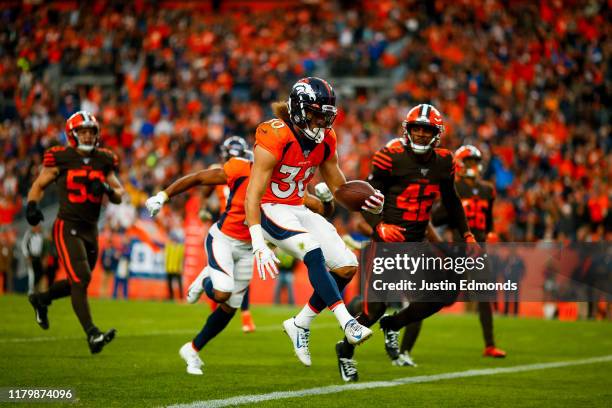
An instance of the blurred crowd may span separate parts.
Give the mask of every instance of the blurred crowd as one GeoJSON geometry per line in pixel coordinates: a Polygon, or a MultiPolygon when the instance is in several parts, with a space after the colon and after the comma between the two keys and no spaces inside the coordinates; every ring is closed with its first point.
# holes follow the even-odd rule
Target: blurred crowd
{"type": "MultiPolygon", "coordinates": [[[[42,151],[56,143],[66,143],[63,129],[66,117],[81,108],[93,112],[102,124],[101,143],[121,156],[120,178],[128,193],[126,203],[107,211],[108,223],[117,230],[144,216],[143,200],[181,175],[219,161],[218,146],[224,138],[238,133],[252,142],[257,124],[272,117],[269,103],[287,97],[291,84],[301,76],[318,75],[329,79],[338,92],[339,115],[335,123],[342,166],[348,178],[366,179],[372,154],[389,140],[401,135],[400,123],[412,105],[426,101],[438,107],[445,117],[446,130],[441,146],[455,149],[465,142],[478,146],[486,157],[485,177],[494,181],[498,190],[495,218],[497,233],[506,241],[570,240],[595,241],[612,239],[610,175],[612,171],[611,105],[612,12],[607,1],[561,1],[440,0],[425,2],[402,0],[319,2],[281,2],[272,10],[223,9],[223,2],[213,2],[217,9],[180,6],[173,2],[95,0],[90,2],[45,2],[0,10],[0,242],[16,239],[12,225],[22,212],[24,198],[41,165],[42,151]],[[371,79],[383,79],[384,89],[367,85],[371,79]]],[[[172,200],[175,211],[165,222],[180,224],[185,200],[172,200]]],[[[335,224],[350,232],[350,218],[340,215],[335,224]]]]}

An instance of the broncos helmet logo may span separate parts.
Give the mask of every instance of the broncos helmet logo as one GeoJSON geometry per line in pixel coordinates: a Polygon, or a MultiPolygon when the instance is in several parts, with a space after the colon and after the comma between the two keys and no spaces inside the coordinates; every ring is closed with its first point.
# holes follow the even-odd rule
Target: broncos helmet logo
{"type": "Polygon", "coordinates": [[[295,91],[299,96],[306,95],[312,102],[316,101],[316,94],[310,85],[306,82],[304,82],[298,81],[298,82],[294,84],[292,91],[295,91]]]}

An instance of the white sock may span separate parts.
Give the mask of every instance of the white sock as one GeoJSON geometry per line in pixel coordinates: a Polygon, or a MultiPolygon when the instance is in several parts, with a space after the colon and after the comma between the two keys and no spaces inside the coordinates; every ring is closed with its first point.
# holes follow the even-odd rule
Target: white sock
{"type": "Polygon", "coordinates": [[[309,329],[312,322],[318,315],[310,306],[308,302],[299,313],[295,317],[295,323],[298,327],[309,329]]]}
{"type": "Polygon", "coordinates": [[[333,312],[335,315],[343,331],[345,327],[348,321],[349,321],[355,318],[348,312],[348,311],[343,301],[334,307],[333,312]]]}

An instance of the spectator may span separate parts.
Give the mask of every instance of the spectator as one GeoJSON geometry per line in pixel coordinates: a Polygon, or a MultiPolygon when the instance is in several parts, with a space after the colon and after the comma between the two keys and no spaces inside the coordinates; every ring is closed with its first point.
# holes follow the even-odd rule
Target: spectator
{"type": "Polygon", "coordinates": [[[119,257],[117,263],[115,274],[115,278],[113,290],[113,299],[118,299],[118,294],[119,286],[121,286],[123,294],[123,299],[128,299],[128,289],[129,275],[130,273],[129,268],[131,252],[131,247],[127,237],[126,237],[119,251],[119,257]]]}
{"type": "Polygon", "coordinates": [[[110,243],[103,251],[101,255],[101,262],[103,273],[101,282],[100,287],[100,292],[101,296],[107,297],[111,297],[110,278],[115,275],[115,271],[117,271],[119,259],[121,255],[121,251],[116,248],[110,243]]]}
{"type": "Polygon", "coordinates": [[[182,285],[182,277],[184,254],[184,245],[183,240],[179,233],[175,230],[171,232],[168,242],[167,241],[165,248],[165,261],[168,291],[168,299],[173,301],[174,297],[173,282],[176,281],[178,286],[178,298],[182,299],[183,290],[182,285]]]}

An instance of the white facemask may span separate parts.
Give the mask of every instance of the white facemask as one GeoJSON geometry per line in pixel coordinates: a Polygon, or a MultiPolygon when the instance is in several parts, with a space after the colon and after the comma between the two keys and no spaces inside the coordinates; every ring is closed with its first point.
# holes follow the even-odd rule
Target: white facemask
{"type": "Polygon", "coordinates": [[[85,152],[89,153],[90,152],[94,149],[95,146],[93,145],[89,145],[79,144],[77,148],[82,151],[85,152]]]}
{"type": "Polygon", "coordinates": [[[309,129],[308,127],[304,129],[300,129],[307,138],[313,140],[317,144],[322,142],[324,138],[325,134],[325,128],[317,128],[309,129]]]}
{"type": "Polygon", "coordinates": [[[439,135],[434,136],[427,145],[421,145],[414,143],[409,132],[405,131],[406,135],[410,143],[411,148],[415,154],[424,154],[431,150],[431,148],[436,146],[439,139],[439,135]]]}

